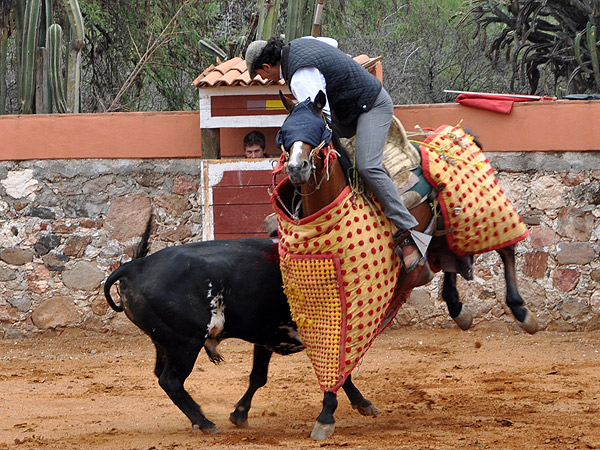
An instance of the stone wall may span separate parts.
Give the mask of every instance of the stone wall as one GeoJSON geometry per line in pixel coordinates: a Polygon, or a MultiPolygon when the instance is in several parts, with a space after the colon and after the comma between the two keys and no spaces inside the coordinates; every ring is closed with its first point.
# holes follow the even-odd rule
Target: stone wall
{"type": "MultiPolygon", "coordinates": [[[[108,273],[131,255],[152,212],[154,216],[150,249],[155,251],[166,246],[199,240],[203,233],[204,198],[202,191],[202,161],[195,159],[91,159],[0,162],[0,337],[8,338],[75,327],[96,331],[131,332],[135,330],[123,314],[116,314],[108,307],[102,293],[102,284],[108,273]]],[[[571,153],[496,153],[487,155],[498,170],[498,179],[530,228],[530,237],[517,246],[519,287],[528,306],[538,315],[543,328],[551,330],[595,329],[600,327],[600,293],[597,288],[600,281],[600,152],[571,153]]],[[[475,327],[507,329],[514,326],[510,313],[504,305],[504,284],[502,263],[495,252],[476,257],[475,282],[459,282],[461,294],[475,315],[475,327]]],[[[453,327],[439,295],[442,277],[438,275],[429,286],[417,289],[398,315],[396,324],[423,327],[453,327]]]]}

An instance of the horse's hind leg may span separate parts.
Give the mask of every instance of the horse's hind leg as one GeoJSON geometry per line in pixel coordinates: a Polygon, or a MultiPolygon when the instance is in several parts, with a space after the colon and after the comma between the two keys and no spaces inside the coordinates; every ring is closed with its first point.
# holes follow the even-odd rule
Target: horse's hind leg
{"type": "Polygon", "coordinates": [[[514,244],[497,250],[504,264],[505,279],[506,285],[506,303],[517,320],[518,324],[528,333],[533,334],[538,331],[538,324],[536,316],[528,308],[524,306],[524,302],[518,291],[516,280],[514,244]]]}
{"type": "Polygon", "coordinates": [[[351,403],[353,409],[356,409],[361,415],[366,416],[376,416],[381,413],[378,408],[373,405],[370,401],[365,398],[362,394],[356,387],[351,380],[351,375],[348,375],[342,387],[351,403]]]}
{"type": "Polygon", "coordinates": [[[249,385],[247,390],[240,400],[235,404],[235,410],[231,413],[229,418],[232,423],[239,427],[248,427],[248,413],[250,409],[252,399],[256,391],[265,385],[267,381],[269,363],[273,352],[262,346],[254,344],[254,349],[253,364],[249,380],[249,385]]]}
{"type": "Polygon", "coordinates": [[[451,317],[462,330],[466,330],[470,328],[472,324],[472,315],[468,308],[461,302],[456,285],[457,279],[457,274],[454,272],[445,272],[442,291],[442,297],[446,304],[451,317]]]}
{"type": "Polygon", "coordinates": [[[324,392],[323,408],[316,421],[310,436],[312,439],[319,440],[323,440],[330,436],[335,431],[335,420],[333,416],[338,404],[336,393],[330,392],[324,392]]]}

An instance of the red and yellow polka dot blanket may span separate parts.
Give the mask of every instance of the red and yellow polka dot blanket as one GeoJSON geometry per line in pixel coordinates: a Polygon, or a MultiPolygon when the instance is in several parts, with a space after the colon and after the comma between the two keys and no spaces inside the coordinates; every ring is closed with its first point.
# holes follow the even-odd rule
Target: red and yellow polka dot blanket
{"type": "MultiPolygon", "coordinates": [[[[315,214],[297,221],[292,220],[280,207],[279,203],[273,199],[272,203],[278,215],[280,240],[279,249],[284,288],[292,314],[318,378],[322,390],[336,392],[371,345],[377,335],[389,324],[399,307],[400,299],[393,296],[401,265],[392,248],[392,227],[378,203],[367,202],[362,195],[354,196],[348,186],[332,204],[315,214]]],[[[289,182],[286,178],[276,189],[280,190],[289,182]]]]}
{"type": "Polygon", "coordinates": [[[443,124],[423,141],[419,147],[422,157],[422,163],[424,175],[432,186],[440,189],[438,198],[446,229],[451,230],[446,236],[450,247],[457,255],[467,255],[488,252],[521,241],[527,236],[528,232],[519,215],[498,184],[488,160],[472,138],[460,128],[443,124]]]}

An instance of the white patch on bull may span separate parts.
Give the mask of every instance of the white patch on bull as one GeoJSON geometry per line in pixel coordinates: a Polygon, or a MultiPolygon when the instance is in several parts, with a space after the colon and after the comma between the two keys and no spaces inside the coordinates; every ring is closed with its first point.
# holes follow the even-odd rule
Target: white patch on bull
{"type": "Polygon", "coordinates": [[[210,303],[211,315],[211,319],[207,327],[207,332],[204,338],[215,338],[221,333],[224,328],[225,320],[225,306],[223,296],[223,290],[213,296],[212,289],[212,283],[209,282],[207,294],[207,299],[210,303]]]}
{"type": "Polygon", "coordinates": [[[288,335],[292,340],[296,340],[299,344],[303,346],[304,345],[301,339],[300,335],[298,331],[292,327],[287,325],[285,326],[279,327],[282,329],[287,330],[288,335]]]}

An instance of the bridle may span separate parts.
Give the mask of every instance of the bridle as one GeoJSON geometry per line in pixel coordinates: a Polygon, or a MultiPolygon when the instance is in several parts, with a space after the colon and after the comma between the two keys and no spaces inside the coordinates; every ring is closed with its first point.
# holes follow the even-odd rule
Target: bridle
{"type": "MultiPolygon", "coordinates": [[[[306,197],[314,194],[320,189],[323,182],[330,179],[330,162],[338,158],[340,155],[333,145],[331,141],[322,140],[317,146],[311,149],[307,159],[311,170],[311,175],[314,180],[314,184],[310,184],[315,188],[310,192],[306,193],[302,193],[299,185],[294,185],[294,193],[292,201],[292,206],[296,197],[306,197]],[[317,159],[323,159],[323,165],[319,170],[315,163],[317,159]],[[317,177],[323,175],[318,179],[317,177]]],[[[276,176],[286,168],[290,158],[291,151],[286,150],[282,143],[280,146],[282,152],[278,164],[274,167],[272,181],[271,190],[277,201],[290,218],[298,221],[299,217],[297,213],[292,213],[287,207],[280,197],[276,188],[276,176]]],[[[325,129],[331,133],[332,131],[324,116],[322,117],[325,125],[325,129]]],[[[297,211],[301,205],[301,201],[294,209],[297,211]]]]}

